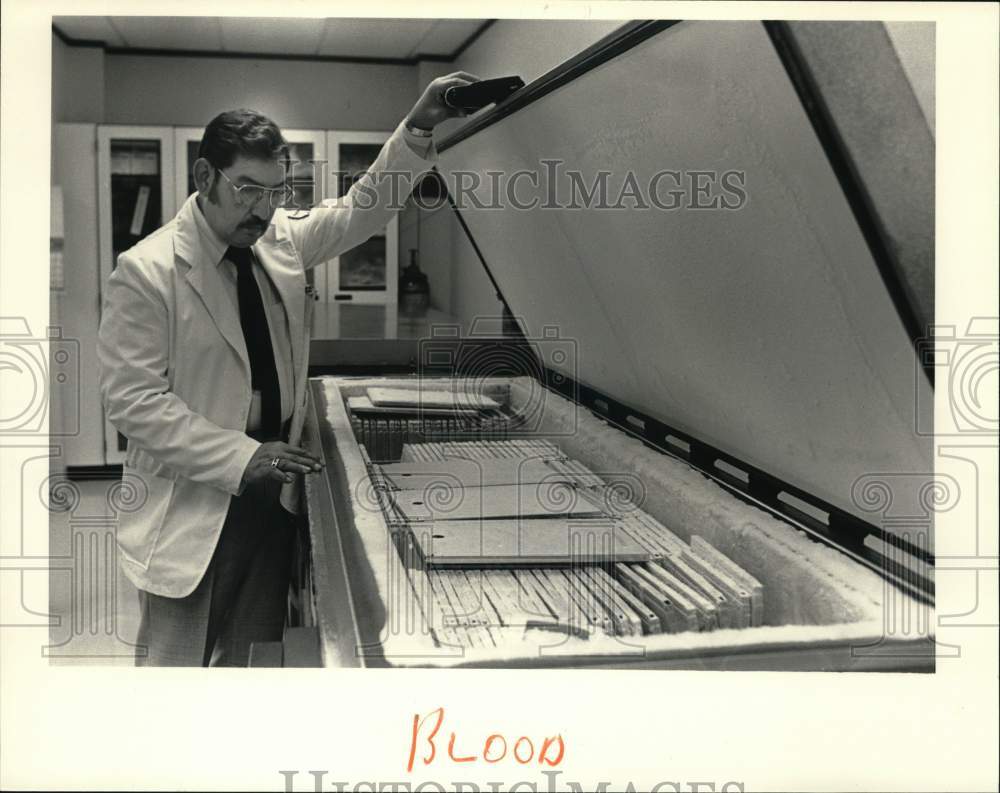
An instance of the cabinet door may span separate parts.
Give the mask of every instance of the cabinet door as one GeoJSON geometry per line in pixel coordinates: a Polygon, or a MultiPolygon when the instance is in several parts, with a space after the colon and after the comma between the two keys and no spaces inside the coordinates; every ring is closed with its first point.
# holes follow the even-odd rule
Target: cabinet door
{"type": "MultiPolygon", "coordinates": [[[[53,151],[52,185],[61,189],[62,232],[57,235],[55,227],[60,218],[52,216],[53,237],[62,237],[62,249],[53,253],[51,281],[52,325],[59,328],[72,356],[69,362],[72,375],[62,386],[57,379],[50,384],[50,433],[62,448],[64,466],[99,467],[105,464],[104,418],[98,379],[97,342],[100,307],[99,247],[97,222],[97,128],[95,124],[54,124],[52,141],[53,151]]],[[[57,378],[57,369],[51,371],[57,378]]]]}
{"type": "MultiPolygon", "coordinates": [[[[327,302],[348,301],[354,304],[371,304],[395,307],[397,303],[398,261],[398,217],[394,217],[387,225],[384,231],[344,254],[318,266],[315,272],[315,283],[320,299],[327,302]]],[[[327,133],[327,157],[329,161],[326,182],[327,198],[337,198],[345,194],[353,182],[369,168],[391,132],[354,132],[332,131],[327,133]]]]}
{"type": "Polygon", "coordinates": [[[193,165],[196,159],[201,139],[204,131],[202,127],[174,127],[174,170],[175,204],[179,209],[190,194],[195,192],[193,180],[193,165]]]}
{"type": "MultiPolygon", "coordinates": [[[[116,265],[118,256],[172,218],[176,209],[174,181],[174,135],[171,127],[137,127],[102,125],[98,127],[98,176],[100,271],[102,288],[116,265]]],[[[123,463],[127,441],[105,417],[105,464],[123,463]]]]}

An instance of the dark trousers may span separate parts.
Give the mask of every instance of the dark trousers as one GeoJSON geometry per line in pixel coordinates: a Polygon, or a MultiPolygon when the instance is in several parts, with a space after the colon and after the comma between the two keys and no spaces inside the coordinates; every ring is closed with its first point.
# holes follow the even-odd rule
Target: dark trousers
{"type": "Polygon", "coordinates": [[[232,497],[218,542],[205,574],[194,591],[184,598],[168,598],[139,590],[141,616],[137,642],[136,664],[142,666],[247,666],[251,642],[281,641],[285,621],[296,536],[294,518],[278,504],[281,482],[270,481],[247,488],[242,495],[232,497]]]}

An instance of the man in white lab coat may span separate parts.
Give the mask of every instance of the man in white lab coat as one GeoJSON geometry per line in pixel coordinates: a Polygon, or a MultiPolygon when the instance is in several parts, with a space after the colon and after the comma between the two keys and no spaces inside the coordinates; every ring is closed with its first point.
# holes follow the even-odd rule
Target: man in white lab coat
{"type": "Polygon", "coordinates": [[[381,151],[373,166],[343,201],[302,212],[288,206],[291,196],[286,184],[285,141],[272,121],[252,111],[224,112],[207,126],[193,173],[197,189],[171,221],[121,255],[105,289],[98,348],[102,399],[111,422],[128,440],[122,479],[136,506],[122,513],[117,535],[122,570],[139,589],[141,614],[136,663],[155,665],[246,665],[251,642],[281,640],[295,534],[291,514],[300,511],[301,479],[323,467],[314,453],[298,445],[306,409],[309,332],[305,270],[351,249],[383,228],[416,180],[436,158],[431,130],[439,121],[462,114],[443,103],[444,90],[478,79],[459,71],[433,81],[381,151]]]}

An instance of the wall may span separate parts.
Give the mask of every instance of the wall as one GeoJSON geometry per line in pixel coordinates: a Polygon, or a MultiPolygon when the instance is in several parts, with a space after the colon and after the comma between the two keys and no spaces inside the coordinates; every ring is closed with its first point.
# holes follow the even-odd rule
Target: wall
{"type": "MultiPolygon", "coordinates": [[[[410,108],[418,95],[418,67],[410,66],[224,58],[106,55],[102,48],[69,46],[52,35],[52,109],[54,121],[144,125],[200,126],[224,108],[250,105],[272,116],[282,127],[310,129],[392,130],[410,108]]],[[[425,74],[432,77],[436,70],[428,69],[425,74]]]]}
{"type": "MultiPolygon", "coordinates": [[[[410,66],[238,58],[108,55],[101,48],[68,46],[52,35],[52,121],[103,124],[185,126],[203,126],[222,109],[246,105],[263,111],[286,129],[340,129],[374,131],[393,130],[413,104],[424,84],[448,67],[441,64],[410,66]]],[[[416,212],[408,207],[400,218],[400,267],[409,262],[409,248],[416,246],[416,212]]]]}
{"type": "Polygon", "coordinates": [[[447,205],[433,210],[420,210],[420,261],[421,269],[428,277],[431,288],[431,307],[452,314],[452,299],[453,269],[455,261],[452,245],[455,236],[453,226],[456,222],[451,208],[447,205]]]}
{"type": "Polygon", "coordinates": [[[55,121],[192,126],[203,124],[222,107],[253,105],[272,115],[279,124],[292,128],[392,129],[413,104],[419,91],[435,76],[461,69],[485,77],[520,74],[528,83],[621,25],[617,22],[499,20],[481,35],[454,64],[420,63],[416,67],[404,66],[219,58],[107,55],[99,48],[67,46],[53,35],[53,116],[55,121]]]}
{"type": "Polygon", "coordinates": [[[310,129],[393,130],[416,99],[415,67],[407,66],[226,58],[108,55],[106,65],[106,123],[203,126],[221,110],[236,107],[251,107],[271,116],[281,127],[310,129]]]}
{"type": "Polygon", "coordinates": [[[884,22],[885,27],[902,67],[906,74],[932,134],[935,134],[935,23],[927,22],[884,22]]]}
{"type": "Polygon", "coordinates": [[[105,57],[102,49],[87,47],[69,47],[53,34],[52,39],[52,117],[54,122],[100,123],[104,121],[105,103],[105,57]]]}
{"type": "MultiPolygon", "coordinates": [[[[108,55],[106,69],[106,124],[155,124],[177,126],[203,126],[222,109],[244,106],[259,110],[287,129],[344,129],[360,131],[387,131],[395,128],[419,96],[416,66],[238,58],[108,55]]],[[[415,246],[415,212],[409,208],[400,217],[399,268],[409,262],[409,248],[415,246]]]]}

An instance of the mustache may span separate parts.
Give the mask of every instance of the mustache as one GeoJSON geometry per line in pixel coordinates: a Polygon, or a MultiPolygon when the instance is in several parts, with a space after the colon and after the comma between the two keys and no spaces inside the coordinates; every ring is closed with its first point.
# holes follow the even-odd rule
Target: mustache
{"type": "Polygon", "coordinates": [[[245,221],[240,224],[238,228],[245,229],[262,231],[266,229],[268,224],[262,221],[256,220],[252,220],[248,221],[245,221]]]}

